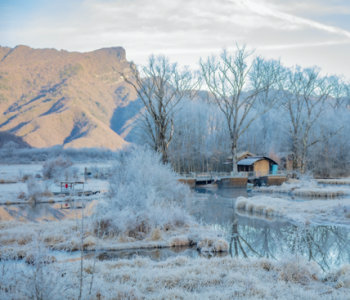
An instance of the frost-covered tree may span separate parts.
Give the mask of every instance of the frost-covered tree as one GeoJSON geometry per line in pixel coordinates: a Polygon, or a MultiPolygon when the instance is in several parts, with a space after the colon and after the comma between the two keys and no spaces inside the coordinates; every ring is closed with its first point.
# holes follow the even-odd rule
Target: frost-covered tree
{"type": "Polygon", "coordinates": [[[2,148],[5,149],[8,155],[8,157],[11,157],[13,153],[19,146],[18,144],[12,141],[9,141],[5,143],[4,144],[2,148]]]}
{"type": "Polygon", "coordinates": [[[143,66],[136,67],[133,63],[130,63],[132,76],[130,78],[121,72],[121,75],[126,82],[134,87],[139,97],[143,101],[144,109],[140,111],[141,117],[140,122],[142,129],[142,136],[145,142],[154,149],[162,154],[163,163],[168,163],[168,147],[173,137],[175,116],[182,106],[184,100],[190,100],[195,97],[197,88],[199,87],[199,80],[187,67],[180,69],[176,63],[172,64],[166,56],[162,55],[157,56],[151,55],[148,60],[148,64],[143,66]]]}
{"type": "Polygon", "coordinates": [[[109,181],[109,198],[102,201],[97,206],[95,215],[98,219],[102,219],[104,224],[109,223],[108,227],[117,232],[124,233],[130,237],[140,233],[148,234],[152,228],[159,226],[162,228],[167,227],[182,226],[192,220],[188,212],[194,203],[192,194],[188,186],[178,182],[176,175],[169,164],[163,164],[161,154],[150,149],[144,147],[125,151],[121,151],[112,171],[109,181]]]}
{"type": "Polygon", "coordinates": [[[291,148],[293,155],[293,169],[304,173],[307,157],[307,152],[309,148],[318,143],[326,140],[333,136],[339,132],[339,128],[334,127],[330,133],[325,136],[322,134],[317,134],[313,130],[320,117],[323,116],[330,107],[330,98],[335,91],[337,97],[337,89],[339,86],[337,79],[320,75],[320,69],[315,67],[303,69],[298,66],[288,71],[288,75],[285,80],[284,85],[284,92],[283,105],[287,113],[286,132],[290,138],[291,144],[291,148]]]}
{"type": "Polygon", "coordinates": [[[269,110],[276,104],[279,94],[279,82],[283,74],[283,69],[279,61],[271,60],[265,60],[259,57],[254,58],[251,63],[248,62],[254,51],[247,51],[245,45],[241,48],[237,46],[237,50],[233,54],[229,54],[225,48],[219,58],[213,56],[205,61],[201,59],[200,63],[203,77],[209,90],[214,96],[215,102],[223,113],[227,126],[231,143],[232,169],[235,175],[237,172],[237,154],[238,140],[254,121],[269,110]]]}

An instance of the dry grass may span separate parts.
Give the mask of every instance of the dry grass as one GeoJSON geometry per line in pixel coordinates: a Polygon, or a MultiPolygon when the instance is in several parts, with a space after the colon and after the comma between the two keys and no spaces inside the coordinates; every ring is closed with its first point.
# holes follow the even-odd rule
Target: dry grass
{"type": "Polygon", "coordinates": [[[159,227],[152,229],[152,231],[150,233],[150,240],[155,241],[162,240],[162,233],[160,228],[159,227]]]}
{"type": "Polygon", "coordinates": [[[0,179],[0,184],[7,184],[18,183],[18,181],[14,179],[0,179]]]}
{"type": "MultiPolygon", "coordinates": [[[[42,262],[45,264],[49,264],[57,262],[57,261],[56,257],[48,255],[46,255],[43,259],[42,257],[42,262]]],[[[30,265],[32,265],[36,263],[36,258],[34,254],[28,254],[25,258],[25,262],[30,265]]]]}
{"type": "Polygon", "coordinates": [[[229,245],[227,241],[223,239],[211,238],[206,238],[197,244],[197,248],[201,250],[203,252],[224,252],[229,250],[229,245]]]}
{"type": "MultiPolygon", "coordinates": [[[[350,270],[344,267],[333,273],[326,273],[327,283],[325,283],[320,267],[314,262],[307,261],[302,258],[290,257],[279,262],[266,259],[239,259],[230,257],[206,259],[192,259],[181,256],[159,262],[155,262],[145,258],[139,257],[129,260],[107,261],[97,262],[94,275],[99,284],[94,294],[103,299],[194,299],[282,299],[286,300],[333,299],[343,300],[348,299],[347,283],[346,278],[350,275],[350,270]]],[[[79,263],[74,263],[68,276],[73,283],[77,282],[79,278],[79,263]]],[[[91,276],[93,261],[85,261],[84,278],[91,276]]]]}
{"type": "Polygon", "coordinates": [[[316,181],[320,184],[338,185],[350,185],[350,178],[340,178],[338,179],[317,179],[316,181]]]}
{"type": "Polygon", "coordinates": [[[187,236],[177,236],[171,239],[170,244],[171,247],[175,247],[186,246],[191,245],[191,241],[190,240],[187,236]]]}
{"type": "Polygon", "coordinates": [[[25,174],[25,176],[24,174],[20,180],[21,182],[25,182],[32,176],[29,174],[25,174]]]}
{"type": "Polygon", "coordinates": [[[17,197],[19,199],[25,199],[27,197],[26,193],[22,192],[21,191],[17,197]]]}
{"type": "Polygon", "coordinates": [[[280,186],[261,187],[255,189],[256,192],[269,193],[287,193],[296,196],[315,198],[333,198],[341,196],[350,195],[350,188],[346,187],[323,187],[318,185],[313,181],[306,184],[298,183],[284,183],[280,186]]]}
{"type": "Polygon", "coordinates": [[[350,191],[346,191],[340,188],[338,189],[333,189],[325,188],[319,187],[321,188],[314,189],[304,188],[296,189],[293,191],[293,195],[298,196],[302,196],[316,198],[331,198],[348,195],[350,191]]]}
{"type": "Polygon", "coordinates": [[[46,197],[53,197],[54,196],[52,192],[48,190],[46,190],[42,192],[41,196],[46,197]]]}

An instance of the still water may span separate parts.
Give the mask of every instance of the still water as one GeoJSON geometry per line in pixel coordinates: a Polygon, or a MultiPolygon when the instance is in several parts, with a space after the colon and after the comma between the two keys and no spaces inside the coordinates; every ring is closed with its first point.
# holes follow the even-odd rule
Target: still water
{"type": "MultiPolygon", "coordinates": [[[[249,215],[235,209],[236,197],[243,196],[247,197],[254,196],[245,189],[204,189],[197,189],[200,198],[195,216],[199,222],[210,225],[215,228],[224,230],[230,246],[229,252],[214,254],[202,254],[192,247],[184,247],[161,249],[99,252],[97,255],[99,260],[112,260],[122,258],[131,258],[136,255],[147,257],[153,260],[160,260],[179,255],[183,255],[193,258],[201,256],[209,258],[215,256],[228,256],[243,258],[256,257],[264,257],[276,260],[280,260],[291,255],[300,254],[309,260],[316,261],[324,271],[333,269],[350,262],[350,229],[342,226],[309,226],[293,224],[283,219],[273,218],[267,219],[263,217],[249,215]]],[[[29,221],[46,221],[57,220],[75,217],[75,211],[66,209],[59,204],[42,204],[32,207],[27,205],[0,206],[0,220],[17,218],[29,221]]],[[[58,260],[65,260],[72,261],[80,259],[80,253],[54,253],[58,260]]],[[[91,214],[96,201],[85,203],[91,214]]],[[[85,259],[92,259],[96,253],[85,253],[85,259]]]]}
{"type": "MultiPolygon", "coordinates": [[[[263,257],[275,260],[280,260],[291,255],[302,254],[306,259],[314,261],[325,271],[335,269],[342,265],[350,262],[350,228],[338,226],[309,226],[293,224],[283,219],[273,218],[267,219],[263,217],[248,215],[235,210],[235,199],[240,196],[249,197],[254,195],[245,189],[230,188],[232,189],[197,189],[197,192],[206,196],[199,206],[195,216],[201,222],[225,231],[230,247],[229,252],[214,254],[201,254],[195,248],[187,247],[164,249],[142,250],[123,251],[103,252],[99,254],[99,259],[133,258],[135,255],[148,257],[153,260],[161,260],[178,255],[183,255],[193,258],[201,256],[209,258],[215,256],[229,256],[242,258],[263,257]]],[[[306,199],[298,199],[290,201],[313,201],[306,199]]],[[[93,254],[87,254],[87,258],[92,258],[93,254]]]]}

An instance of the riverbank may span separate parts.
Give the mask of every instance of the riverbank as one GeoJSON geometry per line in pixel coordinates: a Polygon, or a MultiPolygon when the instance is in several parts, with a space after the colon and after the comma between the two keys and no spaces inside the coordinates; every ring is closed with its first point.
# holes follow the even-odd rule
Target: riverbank
{"type": "Polygon", "coordinates": [[[321,200],[297,201],[267,196],[255,196],[250,198],[240,197],[236,200],[236,207],[238,212],[243,211],[250,212],[250,213],[269,217],[273,216],[277,217],[281,217],[296,223],[312,224],[335,225],[350,226],[350,204],[349,199],[340,199],[342,198],[327,200],[321,200]]]}

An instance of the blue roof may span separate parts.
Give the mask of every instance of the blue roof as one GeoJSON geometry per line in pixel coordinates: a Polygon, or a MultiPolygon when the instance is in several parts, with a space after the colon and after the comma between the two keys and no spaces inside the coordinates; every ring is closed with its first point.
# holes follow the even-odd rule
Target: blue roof
{"type": "Polygon", "coordinates": [[[264,157],[251,157],[238,161],[237,165],[251,165],[255,163],[257,161],[259,161],[265,159],[264,157]]]}
{"type": "Polygon", "coordinates": [[[262,160],[267,160],[272,163],[278,165],[275,161],[270,158],[262,156],[260,157],[249,157],[245,159],[238,161],[237,165],[252,165],[256,162],[262,160]]]}

